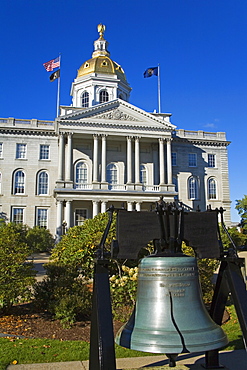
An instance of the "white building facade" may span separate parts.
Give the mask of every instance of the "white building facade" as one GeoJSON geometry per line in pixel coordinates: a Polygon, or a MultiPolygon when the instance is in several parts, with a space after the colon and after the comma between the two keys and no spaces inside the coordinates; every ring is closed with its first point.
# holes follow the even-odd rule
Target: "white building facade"
{"type": "Polygon", "coordinates": [[[225,209],[225,223],[230,226],[230,198],[229,191],[227,142],[225,132],[211,133],[200,131],[188,131],[176,128],[170,121],[170,114],[149,113],[129,103],[129,98],[131,89],[121,66],[112,60],[107,49],[108,44],[104,37],[104,26],[99,25],[100,38],[95,41],[92,58],[82,64],[71,87],[72,106],[60,106],[60,116],[53,122],[47,122],[34,120],[0,119],[0,174],[1,178],[0,199],[0,210],[3,217],[10,221],[26,223],[30,226],[38,225],[49,229],[54,234],[60,235],[67,229],[75,225],[81,225],[86,218],[92,218],[100,212],[105,212],[110,205],[139,211],[152,209],[161,195],[166,202],[180,201],[189,209],[205,210],[210,204],[212,208],[221,207],[225,209]]]}

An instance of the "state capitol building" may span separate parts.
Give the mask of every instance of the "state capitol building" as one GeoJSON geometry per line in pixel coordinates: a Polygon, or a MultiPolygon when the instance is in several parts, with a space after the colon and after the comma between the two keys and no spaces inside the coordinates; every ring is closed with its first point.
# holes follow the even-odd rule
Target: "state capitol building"
{"type": "Polygon", "coordinates": [[[129,211],[140,211],[153,209],[156,201],[162,196],[167,203],[177,200],[183,203],[187,209],[204,211],[210,204],[212,208],[223,207],[226,211],[224,215],[226,225],[230,227],[230,197],[229,192],[227,140],[224,132],[189,131],[175,127],[170,121],[171,114],[163,113],[149,113],[129,103],[131,88],[120,65],[111,59],[104,33],[100,32],[99,38],[95,41],[92,57],[81,65],[71,87],[72,102],[71,106],[60,106],[60,115],[54,121],[28,120],[9,118],[0,118],[0,213],[7,221],[48,228],[52,234],[59,236],[67,229],[73,226],[82,224],[84,220],[105,211],[109,206],[124,207],[129,211]]]}

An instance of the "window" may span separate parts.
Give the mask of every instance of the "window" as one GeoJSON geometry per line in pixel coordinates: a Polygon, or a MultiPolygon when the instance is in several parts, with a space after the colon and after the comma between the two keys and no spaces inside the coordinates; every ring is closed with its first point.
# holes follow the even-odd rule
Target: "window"
{"type": "Polygon", "coordinates": [[[140,168],[140,181],[142,184],[146,184],[147,182],[147,171],[145,166],[143,165],[141,165],[140,168]]]}
{"type": "Polygon", "coordinates": [[[2,174],[0,171],[0,194],[2,194],[2,174]]]}
{"type": "Polygon", "coordinates": [[[177,153],[176,152],[172,152],[171,155],[172,162],[172,166],[177,166],[177,153]]]}
{"type": "Polygon", "coordinates": [[[208,181],[208,198],[211,199],[216,199],[217,196],[216,181],[214,178],[210,178],[208,181]]]}
{"type": "Polygon", "coordinates": [[[48,211],[47,209],[39,208],[37,210],[37,221],[36,223],[38,227],[39,225],[39,227],[47,229],[48,219],[48,211]]]}
{"type": "Polygon", "coordinates": [[[88,92],[84,92],[82,95],[82,107],[87,108],[85,107],[89,107],[89,94],[88,92]]]}
{"type": "Polygon", "coordinates": [[[40,145],[40,160],[49,160],[50,154],[50,146],[48,145],[40,145]]]}
{"type": "Polygon", "coordinates": [[[84,185],[88,183],[88,169],[86,163],[82,162],[78,162],[76,166],[76,172],[75,176],[76,180],[76,188],[83,188],[86,186],[84,185]]]}
{"type": "Polygon", "coordinates": [[[101,92],[100,90],[100,94],[99,97],[100,103],[103,103],[108,101],[109,100],[109,96],[107,91],[106,90],[102,90],[101,92]]]}
{"type": "Polygon", "coordinates": [[[43,171],[38,174],[38,195],[47,195],[48,193],[48,173],[45,171],[43,171]]]}
{"type": "Polygon", "coordinates": [[[190,177],[189,180],[188,184],[189,190],[189,199],[198,199],[198,182],[197,178],[193,177],[190,177]]]}
{"type": "Polygon", "coordinates": [[[113,188],[113,186],[117,184],[117,168],[115,164],[111,163],[107,165],[106,180],[109,184],[109,189],[113,188]]]}
{"type": "Polygon", "coordinates": [[[25,175],[23,171],[21,170],[19,170],[15,173],[14,178],[14,194],[24,194],[25,190],[25,175]]]}
{"type": "Polygon", "coordinates": [[[216,168],[215,154],[208,154],[208,167],[214,168],[215,166],[216,168]]]}
{"type": "Polygon", "coordinates": [[[16,144],[16,159],[26,159],[26,144],[16,144]]]}
{"type": "Polygon", "coordinates": [[[0,143],[0,158],[3,158],[3,143],[0,143]]]}
{"type": "Polygon", "coordinates": [[[84,222],[86,218],[87,220],[87,209],[76,209],[75,212],[75,226],[81,226],[84,222]]]}
{"type": "Polygon", "coordinates": [[[189,153],[188,157],[189,167],[196,167],[197,165],[197,157],[195,153],[189,153]]]}
{"type": "Polygon", "coordinates": [[[12,208],[12,222],[13,222],[17,224],[23,224],[24,209],[22,208],[12,208]]]}

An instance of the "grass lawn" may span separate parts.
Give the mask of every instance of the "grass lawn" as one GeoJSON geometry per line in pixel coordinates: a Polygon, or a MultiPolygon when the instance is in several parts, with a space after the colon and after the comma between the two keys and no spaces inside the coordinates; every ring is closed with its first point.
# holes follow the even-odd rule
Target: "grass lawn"
{"type": "MultiPolygon", "coordinates": [[[[72,361],[82,361],[88,359],[89,351],[89,343],[81,341],[65,341],[42,339],[24,339],[0,338],[0,370],[5,370],[7,366],[12,363],[17,363],[21,364],[28,363],[42,363],[49,362],[72,361]]],[[[231,316],[231,320],[226,323],[223,328],[228,336],[230,342],[226,350],[240,349],[244,348],[243,344],[242,335],[239,326],[234,307],[229,305],[228,310],[231,316]]],[[[150,353],[146,353],[130,350],[116,345],[116,357],[137,357],[150,355],[150,353]]]]}

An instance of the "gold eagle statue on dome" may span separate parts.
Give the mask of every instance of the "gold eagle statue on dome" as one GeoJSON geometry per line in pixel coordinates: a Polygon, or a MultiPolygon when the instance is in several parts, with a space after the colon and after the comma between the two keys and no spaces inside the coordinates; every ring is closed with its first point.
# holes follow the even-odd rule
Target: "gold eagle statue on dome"
{"type": "Polygon", "coordinates": [[[106,28],[105,25],[101,24],[100,23],[97,27],[98,31],[100,35],[100,39],[103,39],[104,37],[104,33],[106,28]]]}

